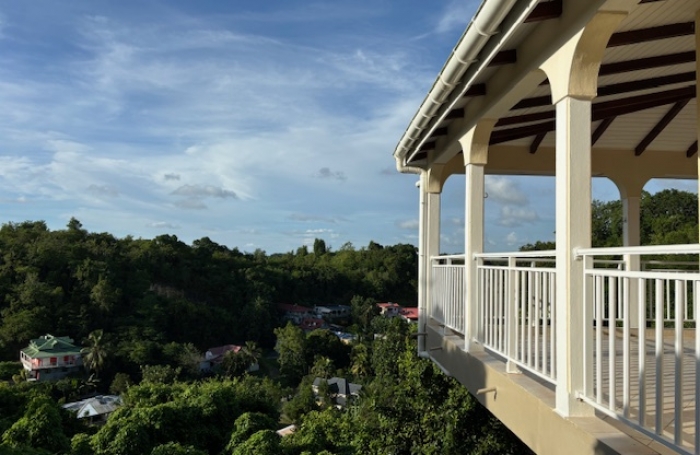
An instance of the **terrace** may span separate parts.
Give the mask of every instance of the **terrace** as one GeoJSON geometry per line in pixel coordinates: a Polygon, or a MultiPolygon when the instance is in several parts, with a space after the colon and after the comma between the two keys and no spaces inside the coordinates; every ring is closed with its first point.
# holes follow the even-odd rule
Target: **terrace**
{"type": "Polygon", "coordinates": [[[564,0],[542,1],[486,0],[479,8],[394,152],[399,171],[420,174],[419,351],[462,384],[537,453],[616,453],[700,453],[698,374],[700,370],[700,335],[696,323],[699,244],[640,246],[640,199],[645,184],[653,178],[698,179],[696,86],[699,0],[564,0]],[[554,175],[556,183],[556,249],[551,251],[484,253],[484,175],[554,175]],[[618,187],[623,205],[624,247],[591,249],[591,178],[606,177],[618,187]],[[440,256],[441,194],[448,177],[465,174],[465,255],[440,256]]]}

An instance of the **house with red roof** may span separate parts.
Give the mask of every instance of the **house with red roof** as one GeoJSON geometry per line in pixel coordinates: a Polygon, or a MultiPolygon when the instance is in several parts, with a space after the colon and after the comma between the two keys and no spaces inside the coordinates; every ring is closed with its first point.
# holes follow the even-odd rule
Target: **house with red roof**
{"type": "Polygon", "coordinates": [[[376,303],[377,307],[379,307],[380,311],[380,315],[387,317],[394,317],[399,315],[400,313],[401,306],[395,303],[388,302],[386,303],[376,303]]]}
{"type": "Polygon", "coordinates": [[[277,305],[277,307],[279,312],[283,314],[283,319],[292,321],[295,324],[301,324],[302,320],[305,318],[312,316],[311,309],[300,305],[292,304],[287,304],[281,303],[277,305]]]}
{"type": "Polygon", "coordinates": [[[419,315],[418,314],[418,308],[412,307],[410,308],[401,308],[400,312],[400,316],[405,320],[410,323],[417,323],[419,315]]]}

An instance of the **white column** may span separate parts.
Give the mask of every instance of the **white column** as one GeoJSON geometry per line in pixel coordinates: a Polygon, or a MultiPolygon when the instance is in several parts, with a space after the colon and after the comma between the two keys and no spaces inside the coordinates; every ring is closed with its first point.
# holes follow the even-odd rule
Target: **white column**
{"type": "Polygon", "coordinates": [[[584,379],[584,330],[593,330],[589,321],[584,321],[584,292],[583,261],[575,259],[574,249],[589,247],[591,233],[591,99],[579,99],[566,95],[556,103],[556,317],[556,411],[565,416],[589,415],[592,411],[590,407],[583,406],[576,398],[576,391],[583,391],[584,379]]]}
{"type": "Polygon", "coordinates": [[[465,317],[465,351],[473,351],[479,347],[472,342],[478,337],[479,323],[477,272],[478,261],[474,260],[474,254],[482,253],[484,244],[484,164],[467,164],[465,171],[466,178],[465,217],[465,317]]]}
{"type": "MultiPolygon", "coordinates": [[[[640,212],[641,188],[630,196],[630,189],[627,189],[627,194],[622,198],[623,218],[623,246],[640,246],[640,212]]],[[[638,283],[638,279],[630,279],[628,292],[630,303],[629,307],[630,311],[629,319],[630,323],[630,328],[639,328],[639,313],[646,308],[640,308],[638,283]]],[[[640,255],[624,255],[624,260],[627,270],[632,271],[639,271],[641,264],[640,255]]]]}
{"type": "MultiPolygon", "coordinates": [[[[419,309],[419,333],[425,333],[431,312],[431,296],[433,289],[431,257],[439,254],[440,244],[440,193],[429,192],[429,173],[423,173],[420,181],[419,240],[419,293],[418,297],[419,309]]],[[[425,352],[425,337],[421,335],[418,339],[418,352],[425,352]]]]}

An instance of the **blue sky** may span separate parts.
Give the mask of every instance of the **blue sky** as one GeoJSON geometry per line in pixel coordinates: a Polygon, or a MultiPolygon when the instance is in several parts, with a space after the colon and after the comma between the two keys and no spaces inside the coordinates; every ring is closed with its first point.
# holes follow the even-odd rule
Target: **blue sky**
{"type": "MultiPolygon", "coordinates": [[[[416,176],[397,174],[391,153],[478,4],[475,0],[445,2],[361,0],[350,2],[276,1],[76,1],[35,0],[0,4],[0,221],[45,220],[51,229],[62,229],[71,217],[79,219],[87,230],[147,238],[169,233],[188,243],[202,237],[246,251],[286,252],[322,238],[335,249],[350,241],[358,248],[373,240],[381,244],[417,243],[418,199],[416,176]]],[[[553,236],[552,180],[494,177],[488,179],[487,219],[495,226],[487,232],[489,249],[501,250],[553,236]]],[[[443,251],[460,252],[463,244],[463,178],[455,177],[448,182],[443,200],[443,251]]],[[[594,197],[617,198],[614,187],[606,183],[594,186],[594,197]]]]}

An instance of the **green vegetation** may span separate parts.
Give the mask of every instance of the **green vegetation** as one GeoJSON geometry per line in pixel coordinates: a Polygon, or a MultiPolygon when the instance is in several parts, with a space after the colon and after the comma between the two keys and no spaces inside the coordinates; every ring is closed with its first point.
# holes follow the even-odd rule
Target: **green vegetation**
{"type": "MultiPolygon", "coordinates": [[[[41,221],[2,225],[0,232],[0,454],[67,455],[191,454],[326,455],[377,454],[515,454],[531,453],[454,379],[444,376],[434,364],[416,355],[415,328],[402,320],[377,317],[376,301],[392,301],[407,305],[415,304],[417,257],[413,245],[382,246],[373,242],[358,250],[348,243],[335,252],[322,240],[287,254],[243,253],[203,238],[188,246],[172,235],[143,240],[87,232],[73,219],[65,230],[49,231],[41,221]],[[81,376],[44,384],[23,382],[16,353],[31,339],[47,333],[71,337],[82,347],[86,372],[81,376]],[[348,346],[328,330],[305,332],[278,319],[276,304],[280,302],[306,304],[350,304],[353,313],[348,327],[356,341],[348,346]],[[125,402],[103,426],[90,426],[59,406],[91,393],[119,393],[125,402]],[[317,396],[312,389],[313,378],[338,376],[363,386],[359,398],[349,399],[346,408],[336,408],[327,384],[321,384],[317,396]],[[243,346],[239,353],[228,353],[217,370],[203,375],[199,370],[200,357],[207,348],[232,343],[243,346]],[[297,428],[293,434],[281,438],[275,431],[293,422],[297,428]],[[249,364],[260,363],[260,372],[247,372],[249,364]]],[[[654,215],[642,218],[642,241],[648,243],[695,242],[697,237],[697,197],[686,193],[669,191],[642,198],[642,209],[654,215]]],[[[621,239],[621,206],[618,202],[593,203],[594,245],[616,245],[621,239]]],[[[529,247],[553,247],[542,242],[529,247]]]]}
{"type": "MultiPolygon", "coordinates": [[[[698,196],[692,193],[669,189],[653,194],[643,191],[640,203],[640,245],[692,244],[697,243],[699,238],[698,225],[698,196]]],[[[622,202],[618,200],[604,202],[595,200],[592,205],[592,247],[614,247],[623,245],[623,221],[622,202]]],[[[554,242],[547,242],[539,241],[535,243],[523,246],[521,250],[546,250],[555,248],[554,242]]]]}

